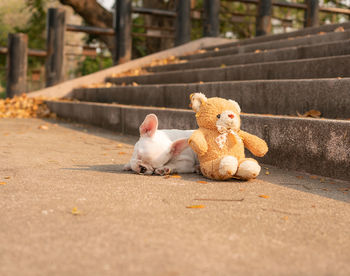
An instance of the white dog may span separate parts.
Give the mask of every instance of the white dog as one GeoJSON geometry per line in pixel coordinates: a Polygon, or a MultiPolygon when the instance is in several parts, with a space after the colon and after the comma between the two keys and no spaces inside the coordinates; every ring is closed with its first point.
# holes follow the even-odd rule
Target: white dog
{"type": "Polygon", "coordinates": [[[188,145],[188,139],[193,132],[193,130],[179,130],[175,129],[171,130],[166,129],[162,130],[158,130],[158,117],[154,114],[148,114],[139,128],[140,134],[140,138],[136,144],[135,143],[133,154],[129,163],[124,166],[124,170],[131,170],[141,174],[152,174],[154,173],[160,175],[176,173],[191,173],[198,170],[198,160],[196,155],[188,145]]]}

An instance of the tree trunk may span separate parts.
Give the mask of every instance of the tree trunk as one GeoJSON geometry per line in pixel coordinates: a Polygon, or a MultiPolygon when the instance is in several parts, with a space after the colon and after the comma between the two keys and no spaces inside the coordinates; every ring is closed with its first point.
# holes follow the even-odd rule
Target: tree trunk
{"type": "MultiPolygon", "coordinates": [[[[111,28],[113,25],[113,14],[104,8],[95,0],[59,0],[63,5],[67,5],[73,8],[75,12],[81,16],[85,21],[88,25],[93,26],[104,28],[111,28]]],[[[115,42],[114,36],[110,36],[98,35],[99,39],[104,42],[111,52],[111,53],[115,52],[113,50],[115,42]]]]}

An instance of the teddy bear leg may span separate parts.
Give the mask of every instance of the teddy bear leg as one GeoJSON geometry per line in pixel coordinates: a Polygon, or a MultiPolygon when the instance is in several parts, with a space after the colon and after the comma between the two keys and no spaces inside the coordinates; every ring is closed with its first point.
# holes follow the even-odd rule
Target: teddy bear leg
{"type": "Polygon", "coordinates": [[[202,174],[207,177],[213,179],[220,180],[224,180],[232,178],[232,176],[236,173],[238,165],[238,159],[232,156],[224,156],[223,158],[219,158],[215,160],[209,161],[201,164],[200,166],[202,174]]]}
{"type": "Polygon", "coordinates": [[[251,158],[247,158],[240,161],[236,175],[237,176],[242,179],[245,180],[247,180],[255,178],[259,175],[261,168],[257,161],[251,158]]]}

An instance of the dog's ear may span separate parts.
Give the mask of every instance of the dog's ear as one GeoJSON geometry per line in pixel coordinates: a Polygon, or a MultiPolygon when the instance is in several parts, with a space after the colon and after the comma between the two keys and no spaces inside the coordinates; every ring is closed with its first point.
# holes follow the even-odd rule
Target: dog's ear
{"type": "Polygon", "coordinates": [[[188,143],[188,139],[186,138],[182,139],[180,139],[175,141],[172,143],[170,152],[172,156],[176,156],[180,154],[183,150],[189,146],[188,143]]]}
{"type": "Polygon", "coordinates": [[[158,119],[156,115],[154,114],[148,114],[139,128],[140,136],[142,137],[146,136],[148,137],[152,137],[155,133],[158,128],[158,119]]]}
{"type": "Polygon", "coordinates": [[[207,102],[207,98],[204,94],[200,93],[194,93],[190,95],[191,105],[190,105],[195,112],[198,112],[200,108],[200,106],[206,102],[207,102]]]}

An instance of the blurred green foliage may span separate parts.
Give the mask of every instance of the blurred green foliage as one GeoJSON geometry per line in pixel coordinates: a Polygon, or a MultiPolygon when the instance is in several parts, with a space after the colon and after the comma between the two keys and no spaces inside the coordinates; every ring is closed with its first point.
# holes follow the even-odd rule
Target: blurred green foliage
{"type": "Polygon", "coordinates": [[[79,76],[87,75],[98,71],[112,66],[113,62],[111,57],[104,57],[103,55],[99,55],[95,57],[89,57],[84,58],[84,60],[78,63],[78,66],[75,72],[75,74],[79,76]]]}

